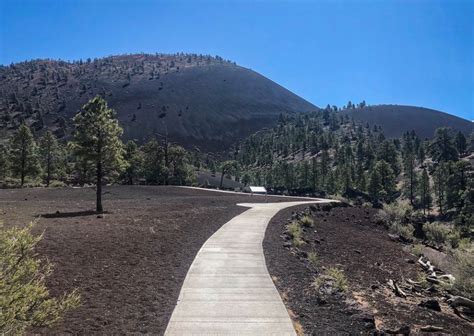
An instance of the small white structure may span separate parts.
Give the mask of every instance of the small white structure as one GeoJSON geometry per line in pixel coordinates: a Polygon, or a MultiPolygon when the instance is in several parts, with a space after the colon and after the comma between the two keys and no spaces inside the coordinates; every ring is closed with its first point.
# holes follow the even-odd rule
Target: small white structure
{"type": "Polygon", "coordinates": [[[265,187],[261,186],[248,186],[244,188],[244,192],[245,192],[253,194],[267,194],[267,191],[265,187]]]}

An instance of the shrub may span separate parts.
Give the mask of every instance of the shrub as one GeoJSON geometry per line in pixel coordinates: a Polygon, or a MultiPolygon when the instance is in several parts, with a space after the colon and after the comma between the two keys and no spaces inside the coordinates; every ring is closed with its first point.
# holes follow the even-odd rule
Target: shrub
{"type": "Polygon", "coordinates": [[[349,287],[348,282],[343,270],[333,267],[331,267],[325,271],[325,272],[314,279],[312,286],[318,291],[325,285],[331,285],[336,289],[341,292],[347,292],[349,287]]]}
{"type": "Polygon", "coordinates": [[[394,224],[402,223],[406,223],[408,215],[409,217],[412,211],[409,204],[405,202],[396,202],[384,205],[383,209],[380,209],[375,216],[376,221],[380,222],[389,227],[394,224]]]}
{"type": "Polygon", "coordinates": [[[303,239],[302,238],[302,231],[301,227],[299,223],[295,221],[294,221],[287,226],[288,233],[292,239],[292,242],[295,247],[299,247],[303,245],[304,243],[303,239]]]}
{"type": "Polygon", "coordinates": [[[392,232],[397,234],[406,239],[413,239],[413,233],[414,229],[412,225],[408,224],[395,223],[390,225],[389,230],[392,232]]]}
{"type": "Polygon", "coordinates": [[[304,215],[299,221],[301,225],[305,226],[306,227],[313,227],[314,225],[314,221],[310,216],[306,215],[304,215]]]}
{"type": "Polygon", "coordinates": [[[315,266],[317,265],[319,260],[318,256],[316,252],[309,252],[308,255],[308,259],[311,265],[315,266]]]}
{"type": "Polygon", "coordinates": [[[418,257],[422,255],[423,253],[424,246],[421,244],[415,244],[414,246],[413,244],[412,251],[411,249],[412,254],[418,257]]]}
{"type": "Polygon", "coordinates": [[[0,228],[0,334],[16,335],[25,333],[26,329],[32,326],[49,326],[59,320],[66,311],[78,306],[80,298],[77,292],[73,291],[59,299],[50,297],[48,290],[45,284],[45,279],[51,274],[52,268],[51,264],[40,260],[34,251],[35,246],[41,240],[41,236],[34,236],[31,232],[32,225],[22,228],[14,228],[8,229],[0,228]]]}
{"type": "Polygon", "coordinates": [[[341,291],[345,293],[348,289],[348,282],[343,270],[333,267],[332,267],[327,270],[326,274],[335,281],[335,287],[341,291]]]}
{"type": "Polygon", "coordinates": [[[455,279],[453,289],[461,295],[465,296],[471,299],[474,299],[474,254],[469,252],[458,250],[454,252],[455,264],[455,269],[454,273],[455,279]]]}
{"type": "Polygon", "coordinates": [[[53,188],[57,188],[66,187],[66,184],[63,182],[58,180],[54,180],[50,182],[50,187],[53,188]]]}
{"type": "Polygon", "coordinates": [[[428,241],[438,244],[444,244],[448,239],[450,232],[451,234],[451,229],[447,225],[437,222],[430,223],[428,222],[423,225],[423,230],[428,241]]]}

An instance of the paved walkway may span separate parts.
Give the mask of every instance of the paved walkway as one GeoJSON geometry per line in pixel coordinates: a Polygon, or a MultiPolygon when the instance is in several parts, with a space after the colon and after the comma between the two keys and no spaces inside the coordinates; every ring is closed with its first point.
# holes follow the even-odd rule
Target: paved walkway
{"type": "Polygon", "coordinates": [[[316,201],[272,203],[248,203],[239,205],[251,208],[235,217],[224,225],[206,241],[196,256],[186,276],[176,305],[164,335],[296,335],[291,320],[267,270],[263,252],[262,243],[267,225],[272,217],[280,210],[287,207],[303,204],[327,203],[327,200],[316,201]]]}

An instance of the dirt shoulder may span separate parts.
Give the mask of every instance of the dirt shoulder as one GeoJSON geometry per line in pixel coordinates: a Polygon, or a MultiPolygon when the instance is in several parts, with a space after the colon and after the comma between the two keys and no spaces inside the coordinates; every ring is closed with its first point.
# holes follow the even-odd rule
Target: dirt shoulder
{"type": "Polygon", "coordinates": [[[182,283],[196,254],[205,241],[227,221],[247,209],[235,205],[244,202],[273,202],[290,200],[284,199],[228,194],[172,187],[130,186],[105,187],[104,198],[104,208],[107,212],[101,219],[89,211],[94,208],[95,193],[93,189],[42,189],[0,190],[0,217],[7,226],[27,224],[35,218],[41,216],[35,228],[36,233],[44,232],[44,237],[37,249],[38,254],[49,259],[54,265],[54,271],[48,282],[51,294],[56,296],[77,287],[82,297],[82,306],[66,315],[63,322],[50,329],[35,329],[30,333],[47,335],[80,334],[84,335],[101,334],[113,335],[138,333],[151,334],[163,334],[178,297],[182,283]]]}
{"type": "Polygon", "coordinates": [[[308,208],[302,206],[297,208],[282,210],[269,224],[264,241],[264,250],[268,269],[299,331],[305,334],[319,335],[330,334],[366,334],[392,332],[418,334],[421,327],[430,326],[442,327],[446,333],[461,335],[474,334],[473,325],[459,318],[444,302],[440,302],[441,312],[418,305],[427,298],[410,292],[408,298],[400,298],[391,291],[386,284],[389,279],[400,281],[404,278],[416,279],[421,268],[416,262],[416,257],[407,252],[403,245],[390,239],[386,230],[373,220],[374,209],[336,207],[328,211],[319,210],[311,213],[315,227],[303,227],[302,235],[304,242],[299,248],[295,248],[286,232],[286,226],[296,214],[308,208]],[[331,268],[342,269],[348,281],[348,294],[329,291],[328,296],[314,287],[314,279],[331,268]],[[317,254],[317,262],[312,264],[307,256],[312,252],[317,254]]]}

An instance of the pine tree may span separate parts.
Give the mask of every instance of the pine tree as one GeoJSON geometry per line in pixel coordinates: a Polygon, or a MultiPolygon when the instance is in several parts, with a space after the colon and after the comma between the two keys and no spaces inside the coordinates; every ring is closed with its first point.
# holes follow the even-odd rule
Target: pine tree
{"type": "Polygon", "coordinates": [[[7,177],[10,164],[9,155],[9,149],[7,145],[8,144],[0,144],[0,180],[4,180],[7,177]]]}
{"type": "Polygon", "coordinates": [[[40,172],[40,168],[38,158],[38,153],[37,146],[30,129],[23,123],[18,129],[12,138],[10,147],[11,169],[13,174],[20,177],[20,185],[24,186],[25,177],[29,176],[34,177],[40,172]]]}
{"type": "Polygon", "coordinates": [[[448,173],[447,164],[442,163],[437,166],[433,176],[434,182],[434,189],[437,200],[437,204],[441,215],[445,215],[446,205],[447,183],[448,177],[448,173]]]}
{"type": "Polygon", "coordinates": [[[467,140],[463,133],[459,131],[458,131],[456,135],[455,142],[456,148],[459,154],[462,155],[466,152],[467,146],[467,140]]]}
{"type": "Polygon", "coordinates": [[[96,211],[100,213],[103,212],[102,199],[102,186],[104,177],[112,177],[116,175],[126,167],[126,163],[123,159],[124,149],[120,137],[123,131],[115,117],[115,111],[109,108],[106,101],[99,96],[90,100],[74,118],[75,126],[74,139],[72,145],[76,156],[83,159],[93,162],[95,167],[96,187],[96,211]]]}
{"type": "Polygon", "coordinates": [[[430,145],[430,149],[432,157],[435,162],[458,161],[458,152],[455,145],[453,137],[449,128],[438,128],[435,133],[435,137],[430,145]]]}
{"type": "Polygon", "coordinates": [[[374,202],[378,202],[380,198],[380,195],[383,189],[382,184],[381,177],[379,171],[374,167],[373,167],[370,172],[369,184],[368,185],[367,189],[370,196],[374,202]]]}
{"type": "Polygon", "coordinates": [[[424,215],[425,213],[431,209],[432,204],[431,189],[430,185],[429,176],[426,170],[427,169],[423,169],[422,174],[420,179],[419,188],[420,206],[422,207],[424,215]]]}
{"type": "Polygon", "coordinates": [[[45,174],[44,179],[46,183],[46,187],[49,187],[51,179],[61,170],[62,159],[63,153],[57,139],[51,131],[47,131],[44,135],[39,141],[40,145],[39,152],[44,174],[45,174]]]}
{"type": "Polygon", "coordinates": [[[128,184],[133,185],[135,180],[140,177],[143,172],[143,154],[137,145],[133,140],[129,140],[125,146],[125,151],[124,158],[127,163],[127,167],[124,172],[124,177],[128,184]]]}
{"type": "Polygon", "coordinates": [[[415,199],[417,187],[417,181],[415,169],[415,156],[411,153],[406,153],[404,160],[404,169],[405,189],[411,204],[413,207],[415,204],[415,199]]]}
{"type": "Polygon", "coordinates": [[[223,188],[223,184],[224,176],[226,175],[235,173],[238,168],[238,164],[236,161],[232,160],[228,160],[228,161],[223,162],[221,166],[221,177],[219,187],[221,189],[223,188]]]}

